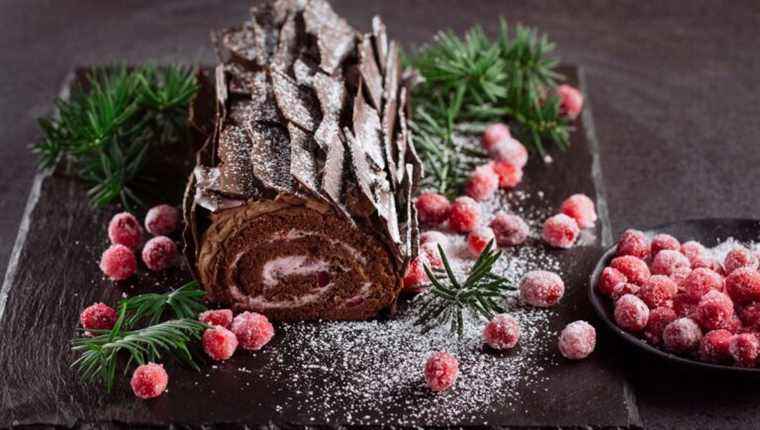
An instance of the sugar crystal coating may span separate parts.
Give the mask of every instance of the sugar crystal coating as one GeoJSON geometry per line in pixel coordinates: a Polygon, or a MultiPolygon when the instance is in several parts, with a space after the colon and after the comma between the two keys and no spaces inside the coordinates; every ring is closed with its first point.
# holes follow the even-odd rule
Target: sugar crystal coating
{"type": "Polygon", "coordinates": [[[498,245],[503,247],[519,245],[525,242],[529,234],[529,227],[525,221],[519,216],[515,214],[508,214],[502,211],[496,213],[490,224],[490,226],[494,233],[498,245]]]}
{"type": "Polygon", "coordinates": [[[546,243],[553,247],[565,249],[572,247],[578,238],[580,231],[578,225],[574,219],[564,214],[557,214],[547,219],[544,224],[542,233],[542,237],[546,243]]]}
{"type": "Polygon", "coordinates": [[[650,272],[648,267],[644,261],[634,256],[628,255],[616,257],[610,262],[610,266],[616,269],[625,275],[629,282],[642,286],[650,276],[650,272]]]}
{"type": "Polygon", "coordinates": [[[232,357],[238,346],[238,340],[235,334],[221,325],[217,325],[212,328],[205,330],[202,337],[202,342],[204,350],[209,357],[216,361],[224,361],[232,357]]]}
{"type": "Polygon", "coordinates": [[[677,315],[680,317],[692,316],[696,312],[696,308],[700,300],[694,298],[688,294],[682,291],[680,291],[674,296],[673,301],[673,308],[677,315]]]}
{"type": "Polygon", "coordinates": [[[476,168],[471,175],[465,187],[466,194],[470,197],[478,201],[487,200],[493,196],[499,187],[499,176],[495,173],[492,164],[486,164],[476,168]]]}
{"type": "Polygon", "coordinates": [[[412,293],[421,292],[421,287],[429,281],[425,269],[425,265],[431,266],[426,254],[421,254],[411,260],[408,266],[403,279],[404,291],[412,293]]]}
{"type": "Polygon", "coordinates": [[[589,197],[584,194],[574,194],[569,197],[561,204],[560,211],[576,220],[577,223],[580,228],[592,228],[595,224],[598,218],[596,212],[594,203],[589,197]]]}
{"type": "Polygon", "coordinates": [[[657,255],[658,252],[665,249],[677,251],[681,251],[681,245],[679,241],[674,237],[668,234],[661,233],[654,236],[651,241],[651,255],[657,255]]]}
{"type": "Polygon", "coordinates": [[[469,232],[467,239],[468,249],[471,254],[476,257],[480,255],[485,249],[489,242],[491,242],[495,238],[493,230],[488,227],[479,227],[469,232]]]}
{"type": "Polygon", "coordinates": [[[137,260],[132,250],[124,245],[118,244],[114,244],[109,247],[102,255],[100,262],[100,269],[110,280],[117,281],[121,281],[127,279],[136,273],[137,265],[137,260]]]}
{"type": "Polygon", "coordinates": [[[237,338],[240,347],[247,350],[259,350],[269,342],[274,335],[274,328],[265,315],[246,311],[236,316],[233,321],[231,326],[231,330],[237,338]]]}
{"type": "Polygon", "coordinates": [[[425,242],[420,245],[420,252],[425,255],[431,267],[431,268],[440,269],[444,267],[443,260],[438,248],[438,243],[432,242],[425,242]]]}
{"type": "Polygon", "coordinates": [[[684,353],[692,351],[698,347],[702,337],[702,333],[697,323],[690,318],[685,317],[676,320],[667,325],[663,332],[663,342],[666,348],[671,351],[677,353],[684,353]]]}
{"type": "Polygon", "coordinates": [[[629,255],[643,259],[649,256],[650,252],[650,245],[644,233],[638,230],[628,229],[621,234],[617,246],[617,255],[622,256],[629,255]]]}
{"type": "Polygon", "coordinates": [[[115,324],[118,316],[116,310],[102,303],[96,303],[89,306],[82,311],[80,315],[80,323],[83,328],[87,330],[110,330],[115,324]]]}
{"type": "Polygon", "coordinates": [[[550,307],[556,305],[564,295],[565,289],[564,283],[560,277],[555,273],[543,270],[534,270],[526,274],[520,282],[520,297],[527,304],[538,307],[550,307]]]}
{"type": "Polygon", "coordinates": [[[641,299],[646,303],[649,308],[654,308],[665,305],[677,292],[677,285],[671,278],[661,275],[652,275],[641,287],[638,294],[641,299]]]}
{"type": "Polygon", "coordinates": [[[637,297],[631,294],[626,294],[615,302],[614,317],[618,326],[627,331],[636,333],[642,331],[647,325],[649,317],[649,309],[643,301],[637,297]]]}
{"type": "Polygon", "coordinates": [[[688,275],[683,284],[683,290],[690,296],[695,299],[699,299],[711,290],[723,291],[725,284],[723,277],[710,269],[701,267],[695,269],[688,275]]]}
{"type": "Polygon", "coordinates": [[[482,137],[482,143],[484,148],[488,151],[494,146],[500,142],[511,138],[509,127],[505,124],[501,123],[496,123],[488,126],[485,130],[482,137]]]}
{"type": "Polygon", "coordinates": [[[514,348],[519,341],[520,333],[519,323],[510,314],[498,314],[493,317],[484,328],[483,332],[483,336],[485,343],[495,350],[505,350],[514,348]]]}
{"type": "Polygon", "coordinates": [[[658,274],[670,276],[679,269],[690,268],[690,263],[687,257],[677,251],[666,249],[657,253],[654,257],[651,264],[651,270],[652,274],[658,274]]]}
{"type": "Polygon", "coordinates": [[[459,197],[453,202],[449,219],[449,227],[454,231],[460,233],[468,233],[478,226],[481,215],[481,211],[480,207],[476,201],[469,197],[459,197]]]}
{"type": "Polygon", "coordinates": [[[133,374],[130,382],[134,395],[142,399],[148,399],[160,396],[167,388],[169,377],[162,364],[151,363],[141,365],[136,368],[133,374]]]}
{"type": "Polygon", "coordinates": [[[616,301],[624,295],[629,294],[638,295],[641,287],[635,284],[624,282],[626,283],[618,283],[613,289],[610,295],[613,301],[616,301]]]}
{"type": "Polygon", "coordinates": [[[733,301],[739,304],[746,304],[751,302],[760,300],[760,273],[749,267],[743,267],[735,270],[727,277],[725,281],[726,291],[733,301]]]}
{"type": "Polygon", "coordinates": [[[604,295],[611,296],[613,291],[618,284],[625,284],[628,280],[625,274],[614,268],[609,266],[604,268],[600,276],[597,286],[597,290],[604,295]]]}
{"type": "Polygon", "coordinates": [[[716,290],[712,290],[701,297],[696,309],[696,320],[705,330],[713,330],[725,327],[732,319],[734,312],[734,305],[730,298],[725,294],[716,290]]]}
{"type": "Polygon", "coordinates": [[[217,310],[210,310],[202,312],[199,316],[199,321],[209,325],[216,326],[221,326],[225,328],[230,328],[233,318],[233,312],[229,309],[219,309],[217,310]]]}
{"type": "Polygon", "coordinates": [[[123,213],[116,214],[110,221],[107,229],[109,238],[112,244],[120,244],[132,249],[136,248],[139,245],[141,237],[141,228],[139,222],[135,216],[127,212],[121,212],[123,213]]]}
{"type": "Polygon", "coordinates": [[[754,270],[758,270],[758,260],[751,251],[743,247],[737,247],[727,253],[723,263],[724,272],[729,275],[737,269],[746,267],[754,270]]]}
{"type": "Polygon", "coordinates": [[[434,392],[441,392],[450,389],[454,384],[458,376],[459,370],[459,364],[457,359],[447,352],[436,352],[429,358],[425,364],[424,371],[424,375],[427,386],[434,392]]]}
{"type": "Polygon", "coordinates": [[[150,209],[147,213],[145,219],[145,227],[147,231],[154,235],[167,235],[173,232],[177,229],[179,222],[179,211],[175,207],[165,204],[161,204],[150,209]]]}
{"type": "Polygon", "coordinates": [[[142,259],[144,264],[152,271],[160,271],[172,266],[176,262],[177,256],[177,247],[173,240],[165,236],[156,236],[148,241],[143,248],[142,253],[142,259]]]}
{"type": "Polygon", "coordinates": [[[738,365],[744,367],[755,367],[757,364],[758,355],[760,351],[760,345],[755,334],[749,333],[733,335],[729,342],[729,352],[738,365]]]}
{"type": "Polygon", "coordinates": [[[522,168],[506,162],[500,161],[493,161],[492,168],[498,178],[498,187],[505,189],[510,189],[516,187],[522,180],[524,172],[522,168]]]}
{"type": "Polygon", "coordinates": [[[528,152],[525,146],[523,145],[517,140],[513,138],[507,138],[498,142],[488,150],[489,154],[494,161],[511,165],[518,169],[522,169],[527,164],[528,158],[528,152]]]}
{"type": "Polygon", "coordinates": [[[679,317],[673,309],[665,306],[661,306],[650,311],[647,323],[643,333],[645,339],[652,345],[660,345],[662,342],[662,334],[666,326],[679,317]]]}
{"type": "Polygon", "coordinates": [[[576,88],[567,84],[563,84],[557,87],[557,93],[560,99],[560,111],[569,118],[574,119],[578,117],[582,110],[584,101],[582,93],[576,88]]]}
{"type": "Polygon", "coordinates": [[[740,319],[742,324],[749,329],[755,331],[760,331],[760,303],[752,303],[738,309],[738,315],[740,319]]]}
{"type": "Polygon", "coordinates": [[[596,331],[587,321],[575,321],[567,325],[560,334],[558,342],[558,346],[561,354],[568,359],[577,360],[585,358],[592,353],[596,345],[596,331]]]}
{"type": "Polygon", "coordinates": [[[444,222],[449,217],[451,209],[451,205],[449,201],[445,196],[436,193],[429,192],[423,193],[416,199],[415,204],[420,222],[427,225],[436,226],[444,222]]]}
{"type": "Polygon", "coordinates": [[[726,361],[732,357],[729,348],[733,335],[730,331],[723,329],[719,329],[717,330],[712,330],[705,334],[700,343],[698,356],[703,361],[717,363],[726,361]]]}

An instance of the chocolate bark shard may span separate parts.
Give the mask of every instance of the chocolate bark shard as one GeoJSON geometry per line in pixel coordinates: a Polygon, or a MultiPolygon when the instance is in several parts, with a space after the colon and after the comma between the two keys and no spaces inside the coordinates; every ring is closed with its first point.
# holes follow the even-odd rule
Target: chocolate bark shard
{"type": "Polygon", "coordinates": [[[392,148],[395,142],[395,133],[397,110],[397,98],[399,70],[399,58],[397,45],[393,42],[391,42],[386,63],[386,67],[385,86],[383,94],[384,102],[382,123],[384,143],[385,155],[388,161],[391,176],[394,186],[399,181],[393,157],[392,148]]]}
{"type": "Polygon", "coordinates": [[[251,141],[248,135],[242,127],[234,125],[226,125],[219,136],[218,156],[221,161],[219,166],[220,172],[218,191],[227,194],[243,198],[252,195],[254,188],[254,183],[251,165],[251,141]]]}
{"type": "Polygon", "coordinates": [[[325,142],[326,152],[326,158],[324,167],[321,173],[321,190],[335,203],[339,205],[341,201],[341,196],[344,190],[344,177],[345,149],[341,137],[336,133],[333,141],[325,142]]]}
{"type": "Polygon", "coordinates": [[[290,172],[291,176],[316,197],[320,196],[319,191],[318,165],[316,158],[316,152],[318,149],[313,138],[298,127],[289,122],[288,127],[288,131],[290,138],[290,172]]]}
{"type": "Polygon", "coordinates": [[[321,0],[311,0],[304,9],[303,16],[307,33],[316,37],[320,58],[320,67],[327,73],[332,75],[348,54],[353,50],[356,40],[355,30],[342,18],[333,11],[328,2],[321,0]]]}
{"type": "Polygon", "coordinates": [[[261,123],[256,123],[246,128],[251,140],[251,165],[254,177],[258,179],[265,187],[282,192],[292,192],[294,188],[290,172],[290,143],[287,133],[282,127],[261,123]]]}
{"type": "Polygon", "coordinates": [[[352,171],[359,187],[365,198],[371,202],[375,207],[377,204],[373,192],[373,187],[375,184],[375,179],[373,176],[370,165],[367,160],[367,156],[362,144],[356,138],[347,127],[343,130],[349,149],[351,160],[352,171]]]}
{"type": "Polygon", "coordinates": [[[321,148],[325,149],[331,145],[336,145],[340,142],[339,133],[339,123],[341,114],[346,101],[346,90],[343,79],[329,76],[317,71],[313,79],[316,92],[323,115],[321,123],[315,133],[315,139],[321,148]]]}
{"type": "Polygon", "coordinates": [[[305,130],[310,131],[314,131],[320,119],[320,115],[317,102],[312,92],[304,88],[300,88],[290,77],[277,70],[271,70],[271,76],[275,98],[279,109],[286,119],[294,123],[305,130]]]}
{"type": "Polygon", "coordinates": [[[383,79],[377,64],[375,52],[371,38],[371,35],[368,34],[363,37],[359,46],[359,69],[365,85],[368,91],[370,104],[376,109],[381,109],[383,86],[383,79]]]}
{"type": "Polygon", "coordinates": [[[388,56],[388,40],[386,31],[386,27],[379,16],[373,16],[372,23],[373,39],[378,63],[381,73],[386,74],[386,59],[388,56]]]}
{"type": "Polygon", "coordinates": [[[407,91],[402,86],[399,98],[398,113],[398,120],[400,127],[395,139],[395,146],[392,148],[394,159],[398,167],[396,177],[400,179],[405,177],[407,165],[406,160],[407,144],[409,136],[406,120],[407,91]]]}
{"type": "Polygon", "coordinates": [[[247,25],[242,26],[229,29],[221,33],[217,33],[215,36],[218,40],[217,44],[220,50],[225,51],[222,53],[235,58],[244,62],[249,62],[255,64],[262,64],[257,62],[259,56],[257,44],[255,40],[256,37],[252,28],[247,25]]]}
{"type": "Polygon", "coordinates": [[[279,110],[278,111],[273,87],[266,72],[261,71],[254,74],[254,78],[250,83],[252,107],[251,112],[251,120],[259,122],[280,122],[282,117],[279,110]]]}
{"type": "Polygon", "coordinates": [[[296,60],[293,65],[293,69],[294,75],[298,84],[303,86],[314,87],[313,81],[316,73],[318,72],[318,66],[302,56],[297,59],[296,60]]]}
{"type": "Polygon", "coordinates": [[[295,14],[293,13],[288,15],[280,30],[278,41],[278,45],[272,61],[272,67],[276,68],[288,73],[297,57],[299,44],[298,33],[295,14]]]}
{"type": "Polygon", "coordinates": [[[243,205],[245,202],[244,200],[228,198],[219,193],[214,191],[220,189],[220,181],[221,173],[219,168],[209,168],[198,166],[193,171],[195,186],[194,202],[212,212],[243,205]]]}
{"type": "Polygon", "coordinates": [[[365,100],[362,91],[358,91],[354,101],[353,120],[353,131],[356,139],[373,162],[376,169],[385,169],[386,165],[384,155],[380,119],[378,114],[365,100]]]}

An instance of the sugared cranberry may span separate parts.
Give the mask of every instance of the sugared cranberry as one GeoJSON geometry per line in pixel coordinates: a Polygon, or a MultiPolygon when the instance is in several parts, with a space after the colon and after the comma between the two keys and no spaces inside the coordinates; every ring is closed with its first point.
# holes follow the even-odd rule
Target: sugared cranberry
{"type": "Polygon", "coordinates": [[[199,321],[212,326],[221,326],[225,328],[229,328],[232,322],[233,318],[233,312],[229,309],[219,309],[217,310],[210,310],[202,312],[199,316],[199,321]]]}
{"type": "Polygon", "coordinates": [[[108,330],[112,329],[116,322],[118,316],[116,310],[102,303],[96,303],[89,306],[82,311],[80,315],[80,323],[83,328],[87,330],[108,330]]]}
{"type": "Polygon", "coordinates": [[[451,212],[449,218],[449,227],[454,231],[460,233],[468,233],[477,227],[481,214],[480,206],[472,198],[466,197],[458,197],[451,206],[451,212]]]}
{"type": "Polygon", "coordinates": [[[457,378],[459,371],[459,364],[456,358],[446,352],[435,352],[427,361],[424,368],[424,375],[427,386],[434,392],[441,392],[447,390],[453,386],[457,378]]]}
{"type": "Polygon", "coordinates": [[[415,205],[418,213],[418,217],[421,223],[426,225],[435,226],[439,225],[448,219],[451,211],[451,205],[448,199],[444,196],[436,193],[427,192],[422,194],[415,200],[415,205]]]}
{"type": "Polygon", "coordinates": [[[628,255],[643,259],[648,258],[650,251],[650,245],[644,233],[638,230],[628,229],[621,234],[617,246],[617,256],[624,256],[628,255]]]}
{"type": "Polygon", "coordinates": [[[504,247],[513,246],[521,244],[526,240],[529,234],[529,227],[520,216],[513,214],[508,214],[499,210],[489,225],[493,231],[498,245],[504,247]]]}
{"type": "Polygon", "coordinates": [[[204,331],[202,338],[202,342],[204,350],[213,360],[222,361],[229,359],[234,353],[238,346],[238,341],[234,333],[220,325],[218,325],[204,331]]]}
{"type": "Polygon", "coordinates": [[[514,138],[509,138],[499,142],[490,148],[489,153],[492,159],[497,162],[509,164],[520,170],[527,164],[528,154],[527,148],[514,138]]]}
{"type": "Polygon", "coordinates": [[[445,250],[449,244],[449,240],[447,236],[439,231],[435,231],[431,230],[422,233],[419,238],[420,244],[429,243],[433,243],[440,244],[445,250]]]}
{"type": "Polygon", "coordinates": [[[498,314],[493,317],[485,327],[482,333],[485,343],[495,350],[503,350],[512,349],[518,342],[520,335],[520,328],[518,322],[511,316],[507,314],[498,314]]]}
{"type": "Polygon", "coordinates": [[[666,326],[678,318],[674,310],[668,307],[663,306],[650,310],[648,321],[644,330],[644,337],[651,345],[660,345],[662,342],[662,334],[666,326]]]}
{"type": "Polygon", "coordinates": [[[563,281],[558,275],[552,272],[541,270],[537,270],[526,273],[522,280],[519,287],[520,291],[520,296],[524,302],[530,305],[538,307],[551,307],[558,303],[564,294],[565,288],[563,281]]]}
{"type": "Polygon", "coordinates": [[[722,276],[711,270],[706,268],[696,268],[688,275],[683,284],[683,288],[684,292],[693,298],[698,300],[699,299],[708,292],[712,290],[722,291],[724,288],[724,281],[722,276]]]}
{"type": "Polygon", "coordinates": [[[165,236],[156,236],[148,241],[143,248],[142,253],[142,259],[144,264],[152,271],[160,271],[172,266],[176,262],[177,256],[177,247],[173,240],[165,236]]]}
{"type": "Polygon", "coordinates": [[[127,212],[122,212],[114,216],[109,223],[108,228],[108,235],[112,244],[120,244],[132,249],[136,248],[139,245],[141,237],[141,228],[139,222],[135,216],[127,212]]]}
{"type": "Polygon", "coordinates": [[[742,322],[735,312],[731,319],[723,328],[730,332],[734,334],[744,332],[746,331],[746,328],[744,327],[742,322]]]}
{"type": "Polygon", "coordinates": [[[426,265],[431,266],[425,254],[421,254],[410,261],[403,279],[404,291],[411,293],[420,292],[423,285],[428,283],[429,280],[424,267],[426,265]]]}
{"type": "Polygon", "coordinates": [[[620,283],[615,286],[612,291],[611,296],[613,302],[616,301],[626,294],[638,295],[639,291],[640,291],[641,287],[635,284],[629,283],[620,283]]]}
{"type": "Polygon", "coordinates": [[[558,346],[561,354],[566,358],[573,360],[577,360],[584,359],[594,351],[596,343],[596,332],[593,326],[585,321],[575,321],[567,325],[561,332],[558,341],[558,346]]]}
{"type": "Polygon", "coordinates": [[[650,272],[648,267],[644,261],[632,255],[624,255],[613,259],[610,263],[610,266],[616,269],[625,275],[630,283],[636,284],[640,286],[643,285],[650,276],[650,272]]]}
{"type": "Polygon", "coordinates": [[[608,266],[604,268],[600,276],[597,286],[597,290],[604,295],[611,296],[614,289],[618,284],[623,284],[627,283],[628,279],[623,273],[616,269],[608,266]]]}
{"type": "Polygon", "coordinates": [[[165,204],[161,204],[150,209],[147,213],[145,219],[145,227],[147,231],[156,236],[163,235],[167,235],[173,232],[177,229],[179,222],[179,211],[175,207],[165,204]]]}
{"type": "Polygon", "coordinates": [[[639,291],[639,297],[651,308],[655,308],[664,305],[673,298],[677,291],[677,284],[670,278],[663,275],[653,275],[642,285],[639,291]]]}
{"type": "Polygon", "coordinates": [[[734,308],[733,303],[729,297],[723,293],[718,291],[712,290],[707,293],[701,298],[696,310],[696,319],[702,327],[708,330],[713,330],[725,327],[730,321],[734,313],[734,308]]]}
{"type": "Polygon", "coordinates": [[[138,398],[145,399],[154,398],[159,396],[166,390],[168,383],[168,375],[162,364],[148,363],[137,367],[133,374],[130,382],[133,392],[138,398]]]}
{"type": "Polygon", "coordinates": [[[627,331],[636,333],[642,331],[647,325],[649,317],[649,309],[643,301],[634,295],[626,294],[615,302],[614,317],[618,326],[627,331]]]}
{"type": "Polygon", "coordinates": [[[247,350],[259,350],[271,340],[274,335],[274,328],[265,315],[252,312],[243,312],[235,317],[231,326],[231,330],[236,336],[240,346],[247,350]]]}
{"type": "Polygon", "coordinates": [[[684,288],[683,286],[686,280],[691,273],[693,269],[686,267],[678,267],[668,276],[673,280],[680,290],[684,288]]]}
{"type": "Polygon", "coordinates": [[[692,297],[684,292],[679,292],[674,296],[673,301],[673,308],[676,313],[679,317],[688,317],[692,316],[696,312],[696,308],[700,300],[692,297]]]}
{"type": "Polygon", "coordinates": [[[694,261],[702,257],[706,254],[706,250],[704,246],[700,243],[695,241],[687,241],[681,245],[680,251],[688,258],[692,265],[694,265],[694,261]]]}
{"type": "Polygon", "coordinates": [[[505,189],[510,189],[515,187],[522,181],[523,175],[523,169],[515,165],[501,161],[495,161],[491,167],[498,178],[499,187],[505,189]]]}
{"type": "Polygon", "coordinates": [[[729,352],[739,366],[746,367],[753,367],[757,364],[758,354],[760,351],[760,345],[756,336],[751,333],[733,335],[729,342],[729,352]]]}
{"type": "Polygon", "coordinates": [[[697,348],[702,337],[702,333],[697,323],[689,318],[680,318],[667,325],[663,331],[663,342],[666,348],[671,351],[677,353],[685,353],[693,350],[697,348]]]}
{"type": "Polygon", "coordinates": [[[136,273],[137,265],[136,257],[131,249],[124,245],[120,244],[114,244],[109,247],[102,255],[100,263],[100,269],[108,278],[114,281],[119,281],[127,279],[136,273]]]}
{"type": "Polygon", "coordinates": [[[682,254],[680,252],[666,249],[655,255],[651,264],[651,270],[652,274],[660,274],[669,276],[679,269],[686,268],[690,268],[689,260],[682,254]]]}
{"type": "Polygon", "coordinates": [[[509,127],[505,124],[501,123],[496,123],[488,126],[485,130],[482,137],[482,143],[485,150],[489,151],[498,143],[511,138],[509,127]]]}
{"type": "Polygon", "coordinates": [[[424,254],[432,269],[433,268],[442,268],[444,267],[442,258],[438,248],[438,243],[427,242],[420,245],[420,253],[424,254]]]}
{"type": "Polygon", "coordinates": [[[479,227],[470,232],[467,237],[468,249],[473,256],[479,256],[485,249],[489,242],[495,239],[494,233],[492,229],[487,227],[479,227]]]}
{"type": "Polygon", "coordinates": [[[731,354],[729,348],[730,342],[733,334],[727,330],[723,329],[716,330],[712,330],[705,334],[700,343],[699,352],[699,358],[703,361],[717,363],[725,361],[731,358],[731,354]]]}
{"type": "Polygon", "coordinates": [[[574,194],[567,198],[562,204],[560,208],[561,212],[575,219],[580,228],[592,228],[597,220],[597,216],[594,203],[589,197],[584,194],[574,194]]]}
{"type": "Polygon", "coordinates": [[[558,86],[556,91],[560,99],[560,111],[570,119],[576,119],[581,112],[583,107],[583,94],[576,88],[567,84],[563,84],[558,86]]]}
{"type": "Polygon", "coordinates": [[[743,325],[748,328],[754,331],[760,331],[760,303],[752,303],[748,305],[743,307],[738,311],[739,317],[743,325]]]}
{"type": "Polygon", "coordinates": [[[681,251],[681,246],[679,242],[676,238],[672,236],[667,234],[662,233],[654,236],[651,241],[651,255],[657,255],[658,252],[665,249],[677,251],[681,251]]]}
{"type": "Polygon", "coordinates": [[[728,252],[723,263],[723,267],[726,274],[730,274],[737,269],[746,267],[757,271],[758,265],[758,260],[751,251],[743,247],[737,247],[728,252]]]}
{"type": "Polygon", "coordinates": [[[543,227],[542,236],[545,242],[553,247],[566,249],[572,247],[577,239],[580,232],[578,225],[574,219],[564,214],[557,214],[546,220],[543,227]]]}
{"type": "Polygon", "coordinates": [[[725,279],[726,293],[738,304],[744,304],[755,301],[760,301],[760,273],[753,269],[748,267],[743,267],[735,270],[725,279]]]}
{"type": "Polygon", "coordinates": [[[499,187],[499,178],[495,172],[491,164],[487,164],[478,167],[473,171],[465,187],[466,194],[470,197],[478,201],[482,201],[487,200],[492,197],[499,187]]]}

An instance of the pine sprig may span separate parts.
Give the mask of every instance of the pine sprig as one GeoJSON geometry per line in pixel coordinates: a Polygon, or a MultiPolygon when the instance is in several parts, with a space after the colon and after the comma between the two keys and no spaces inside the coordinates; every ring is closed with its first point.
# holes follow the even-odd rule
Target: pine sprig
{"type": "Polygon", "coordinates": [[[177,66],[158,67],[148,66],[132,69],[122,66],[113,66],[94,70],[83,84],[73,88],[70,99],[56,99],[57,116],[38,120],[43,136],[31,149],[38,155],[40,168],[51,168],[64,158],[72,161],[79,176],[91,186],[89,193],[91,205],[100,207],[119,199],[127,208],[143,202],[138,198],[139,191],[150,179],[143,176],[146,154],[150,146],[179,141],[186,132],[186,114],[188,103],[199,87],[191,70],[177,66]]]}
{"type": "Polygon", "coordinates": [[[484,155],[481,151],[462,157],[463,147],[456,142],[455,135],[470,133],[461,131],[462,125],[469,124],[469,131],[484,128],[486,123],[509,120],[514,135],[530,148],[543,156],[546,142],[552,142],[565,149],[569,141],[569,122],[560,114],[559,99],[550,93],[562,76],[556,72],[558,61],[550,56],[556,47],[547,37],[530,28],[518,26],[512,31],[503,19],[499,36],[494,40],[489,39],[480,27],[474,27],[461,38],[450,32],[439,33],[432,44],[425,47],[407,61],[417,70],[423,82],[414,88],[413,138],[426,166],[428,185],[443,193],[454,194],[458,192],[472,168],[484,155]]]}
{"type": "Polygon", "coordinates": [[[199,340],[203,332],[208,326],[194,319],[177,319],[167,321],[136,330],[125,330],[126,306],[121,306],[118,321],[111,331],[99,331],[95,337],[83,337],[72,340],[72,350],[82,355],[71,366],[77,369],[84,381],[99,382],[105,385],[108,391],[112,389],[121,354],[124,353],[128,356],[124,371],[125,375],[133,364],[143,364],[153,361],[159,361],[163,354],[170,355],[197,370],[199,369],[188,347],[190,343],[199,340]]]}
{"type": "Polygon", "coordinates": [[[443,249],[439,244],[438,249],[444,266],[443,270],[433,270],[425,265],[425,270],[430,281],[429,287],[422,298],[418,317],[415,324],[422,327],[424,333],[436,327],[448,325],[451,331],[457,333],[461,338],[464,327],[464,310],[468,311],[474,315],[488,319],[492,318],[495,314],[505,312],[500,303],[503,299],[505,292],[514,288],[507,279],[493,273],[493,266],[501,256],[501,251],[494,250],[494,241],[491,240],[470,270],[464,281],[459,281],[451,266],[443,249]]]}
{"type": "Polygon", "coordinates": [[[126,327],[132,327],[138,322],[143,321],[150,325],[157,324],[169,311],[176,319],[197,319],[198,315],[207,309],[201,300],[205,295],[205,291],[201,290],[197,281],[192,281],[175,290],[164,294],[155,293],[143,294],[124,299],[120,302],[120,306],[124,306],[126,311],[129,316],[126,321],[126,327]]]}

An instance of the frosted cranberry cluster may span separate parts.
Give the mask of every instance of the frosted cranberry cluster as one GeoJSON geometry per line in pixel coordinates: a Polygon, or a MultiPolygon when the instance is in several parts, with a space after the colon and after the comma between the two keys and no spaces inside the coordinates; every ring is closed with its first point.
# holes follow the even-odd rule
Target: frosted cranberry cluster
{"type": "MultiPolygon", "coordinates": [[[[141,245],[143,238],[143,232],[139,222],[132,213],[124,212],[114,215],[108,225],[107,230],[111,245],[103,252],[100,262],[100,268],[104,275],[113,281],[123,281],[133,276],[137,270],[137,259],[134,251],[141,245]]],[[[154,236],[143,245],[141,255],[144,264],[150,271],[160,271],[172,266],[176,262],[177,248],[175,242],[167,236],[177,229],[179,222],[178,210],[172,206],[163,204],[154,207],[149,210],[145,218],[145,229],[154,236]]]]}
{"type": "Polygon", "coordinates": [[[673,353],[708,362],[730,364],[745,367],[755,367],[759,364],[760,348],[758,337],[760,330],[760,274],[758,270],[758,256],[747,248],[738,246],[731,250],[720,261],[700,243],[692,241],[681,244],[675,237],[665,234],[658,234],[650,238],[641,231],[627,229],[618,240],[616,255],[602,272],[596,288],[598,292],[611,298],[614,304],[614,319],[620,328],[640,337],[652,345],[673,353]]]}

